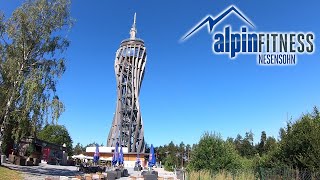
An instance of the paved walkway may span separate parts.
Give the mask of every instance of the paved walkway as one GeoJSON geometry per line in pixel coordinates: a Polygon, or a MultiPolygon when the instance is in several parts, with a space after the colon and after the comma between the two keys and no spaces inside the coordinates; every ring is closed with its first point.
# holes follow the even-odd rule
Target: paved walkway
{"type": "Polygon", "coordinates": [[[70,177],[78,175],[83,175],[83,173],[79,172],[75,166],[59,166],[55,165],[41,164],[40,162],[39,166],[20,166],[12,164],[7,163],[3,163],[2,165],[14,170],[16,170],[22,172],[22,174],[25,180],[43,180],[47,177],[54,178],[58,178],[61,176],[66,176],[70,177]]]}
{"type": "MultiPolygon", "coordinates": [[[[20,166],[12,164],[7,163],[3,163],[2,165],[14,170],[16,170],[22,172],[23,178],[26,180],[43,180],[46,178],[59,179],[60,176],[73,177],[77,175],[79,175],[83,176],[84,174],[78,171],[76,166],[64,166],[52,165],[44,164],[40,163],[39,166],[20,166]]],[[[155,168],[154,170],[158,171],[159,177],[164,177],[162,178],[166,179],[170,177],[176,179],[173,173],[165,171],[161,168],[155,168]]],[[[133,168],[127,168],[128,170],[129,176],[137,177],[141,177],[141,172],[139,171],[134,171],[133,168]]],[[[132,178],[127,177],[123,177],[119,179],[122,180],[128,180],[132,178]]]]}

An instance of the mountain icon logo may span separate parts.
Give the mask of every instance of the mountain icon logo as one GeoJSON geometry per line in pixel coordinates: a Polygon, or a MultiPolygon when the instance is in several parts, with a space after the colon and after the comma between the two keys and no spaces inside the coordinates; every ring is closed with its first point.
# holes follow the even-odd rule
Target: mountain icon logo
{"type": "Polygon", "coordinates": [[[207,25],[208,31],[210,33],[212,33],[215,26],[219,24],[224,18],[228,17],[232,13],[236,15],[242,20],[254,28],[254,24],[239,10],[234,6],[229,6],[229,7],[225,9],[225,10],[215,17],[211,16],[213,15],[208,15],[204,18],[196,25],[195,24],[194,28],[184,35],[181,39],[182,41],[186,40],[196,33],[199,30],[205,25],[207,25]]]}

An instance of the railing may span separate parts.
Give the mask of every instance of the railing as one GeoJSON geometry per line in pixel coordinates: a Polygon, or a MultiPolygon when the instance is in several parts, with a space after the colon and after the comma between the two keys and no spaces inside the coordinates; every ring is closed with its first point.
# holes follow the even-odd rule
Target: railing
{"type": "Polygon", "coordinates": [[[183,171],[183,174],[184,180],[319,180],[320,178],[320,171],[301,170],[297,169],[285,168],[259,168],[256,170],[244,170],[224,171],[224,170],[217,172],[213,172],[202,170],[204,171],[193,171],[191,172],[183,171]]]}

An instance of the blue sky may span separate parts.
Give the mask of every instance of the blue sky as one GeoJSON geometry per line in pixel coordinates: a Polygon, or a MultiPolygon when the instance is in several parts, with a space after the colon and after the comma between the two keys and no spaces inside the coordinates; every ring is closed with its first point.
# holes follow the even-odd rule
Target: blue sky
{"type": "MultiPolygon", "coordinates": [[[[278,1],[274,0],[264,1],[242,0],[233,1],[229,0],[177,1],[101,1],[97,0],[85,1],[77,1],[73,0],[71,10],[71,16],[77,20],[68,36],[71,41],[71,45],[66,54],[67,60],[67,71],[58,83],[58,91],[60,98],[65,104],[66,110],[59,120],[59,124],[65,125],[69,131],[74,143],[80,142],[83,146],[94,141],[105,144],[112,120],[116,104],[116,83],[113,69],[115,53],[122,40],[128,38],[134,12],[137,12],[137,19],[138,37],[144,39],[148,55],[145,75],[140,94],[140,102],[145,131],[145,138],[148,144],[161,145],[172,142],[196,143],[205,131],[219,132],[225,138],[229,136],[234,138],[238,133],[242,135],[251,130],[255,135],[255,140],[259,141],[261,131],[265,130],[268,135],[278,137],[279,128],[284,127],[287,119],[287,114],[294,119],[298,118],[304,113],[312,111],[313,106],[320,106],[320,85],[319,81],[320,73],[319,69],[320,65],[319,53],[317,47],[319,43],[319,24],[317,19],[320,15],[318,8],[320,4],[318,1],[278,1]],[[316,49],[314,55],[298,55],[299,60],[297,66],[275,67],[264,67],[256,65],[256,55],[238,55],[237,60],[230,60],[227,55],[214,55],[211,49],[212,45],[212,36],[204,28],[183,43],[179,42],[180,38],[204,17],[209,14],[216,15],[232,4],[236,5],[255,25],[255,31],[281,31],[288,32],[293,31],[314,32],[316,49]]],[[[8,16],[23,0],[1,0],[0,7],[8,16]]],[[[234,30],[245,24],[235,16],[230,16],[215,28],[221,30],[224,25],[231,24],[234,30]]]]}

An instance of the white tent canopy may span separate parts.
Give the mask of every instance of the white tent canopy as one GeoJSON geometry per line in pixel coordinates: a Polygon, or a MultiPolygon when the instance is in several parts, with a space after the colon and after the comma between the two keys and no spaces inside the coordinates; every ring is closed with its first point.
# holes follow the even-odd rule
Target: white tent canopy
{"type": "Polygon", "coordinates": [[[80,155],[73,155],[72,158],[75,159],[92,159],[94,158],[90,156],[86,156],[82,154],[78,154],[80,155]]]}
{"type": "Polygon", "coordinates": [[[108,157],[108,158],[101,157],[100,160],[107,161],[112,161],[112,157],[108,157]]]}
{"type": "Polygon", "coordinates": [[[85,159],[86,156],[82,154],[78,154],[80,155],[73,155],[72,158],[77,159],[85,159]]]}

